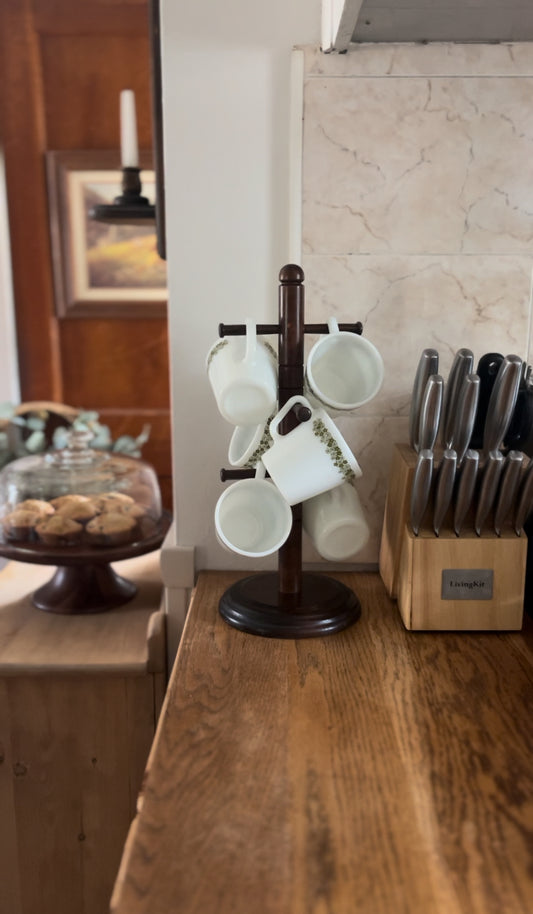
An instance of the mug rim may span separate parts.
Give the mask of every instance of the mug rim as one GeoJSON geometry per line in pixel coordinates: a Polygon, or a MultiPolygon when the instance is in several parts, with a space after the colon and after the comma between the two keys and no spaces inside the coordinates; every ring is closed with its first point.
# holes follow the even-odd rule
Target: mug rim
{"type": "Polygon", "coordinates": [[[306,362],[304,375],[305,381],[312,395],[324,406],[343,412],[348,412],[364,405],[372,400],[379,392],[383,384],[385,371],[383,358],[374,343],[362,335],[343,330],[324,335],[315,342],[308,355],[306,362]],[[357,340],[368,352],[375,356],[378,367],[378,382],[373,391],[365,398],[348,404],[328,397],[321,391],[313,377],[312,362],[318,349],[334,340],[338,340],[340,336],[357,340]]]}
{"type": "Polygon", "coordinates": [[[221,542],[231,551],[242,556],[252,558],[260,558],[269,556],[279,550],[289,537],[292,527],[292,513],[291,508],[280,491],[272,481],[262,478],[251,478],[238,480],[230,485],[220,496],[216,504],[214,513],[215,531],[221,542]],[[286,533],[279,539],[274,547],[267,550],[256,551],[244,550],[232,544],[222,531],[219,521],[220,510],[229,493],[237,487],[248,486],[251,485],[263,487],[268,486],[269,493],[273,492],[277,496],[284,513],[286,533]]]}

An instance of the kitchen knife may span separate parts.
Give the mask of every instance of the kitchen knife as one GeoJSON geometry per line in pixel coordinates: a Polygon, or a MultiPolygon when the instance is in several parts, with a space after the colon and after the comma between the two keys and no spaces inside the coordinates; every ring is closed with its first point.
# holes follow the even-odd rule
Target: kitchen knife
{"type": "Polygon", "coordinates": [[[422,400],[420,409],[420,413],[418,437],[418,450],[432,450],[435,444],[437,438],[442,408],[444,385],[444,379],[438,374],[433,374],[428,378],[422,400]]]}
{"type": "Polygon", "coordinates": [[[504,461],[503,454],[498,450],[491,450],[488,454],[483,472],[481,485],[475,518],[475,531],[479,537],[487,517],[493,506],[504,461]]]}
{"type": "Polygon", "coordinates": [[[438,536],[452,500],[453,491],[456,472],[457,456],[455,450],[451,449],[446,449],[443,453],[437,476],[435,493],[433,526],[436,536],[438,536]]]}
{"type": "Polygon", "coordinates": [[[480,378],[480,389],[477,412],[474,427],[473,433],[470,444],[471,448],[480,449],[483,445],[483,434],[488,405],[494,384],[500,365],[504,357],[502,353],[487,353],[480,358],[476,369],[476,373],[480,378]]]}
{"type": "Polygon", "coordinates": [[[516,450],[512,450],[506,455],[501,477],[501,482],[496,504],[494,520],[494,526],[496,534],[500,537],[503,526],[515,504],[517,491],[519,486],[524,457],[522,452],[516,450]]]}
{"type": "Polygon", "coordinates": [[[521,358],[515,355],[509,355],[504,358],[500,365],[492,391],[488,405],[483,436],[483,450],[488,453],[501,447],[513,415],[517,399],[523,363],[521,358]]]}
{"type": "Polygon", "coordinates": [[[457,400],[453,420],[451,436],[452,446],[456,450],[458,466],[462,464],[472,436],[479,397],[480,381],[478,374],[470,373],[463,379],[457,400]]]}
{"type": "Polygon", "coordinates": [[[455,497],[454,520],[454,529],[457,536],[459,536],[465,520],[468,511],[472,503],[478,474],[479,460],[479,455],[478,451],[472,449],[468,449],[464,457],[459,473],[459,480],[455,497]]]}
{"type": "Polygon", "coordinates": [[[428,348],[423,350],[419,360],[415,376],[411,399],[409,419],[409,438],[411,447],[418,451],[419,447],[418,436],[420,422],[420,413],[422,401],[428,378],[433,374],[438,372],[439,355],[436,349],[428,348]]]}
{"type": "Polygon", "coordinates": [[[432,484],[434,455],[432,449],[423,449],[419,451],[412,484],[410,511],[411,521],[411,525],[416,536],[418,535],[428,503],[432,484]]]}
{"type": "Polygon", "coordinates": [[[455,427],[455,415],[463,382],[467,375],[473,372],[474,357],[472,351],[462,347],[455,355],[446,385],[443,410],[442,431],[442,442],[445,449],[457,449],[452,437],[455,427]]]}
{"type": "Polygon", "coordinates": [[[533,387],[530,373],[527,373],[521,382],[514,411],[505,439],[505,447],[520,450],[529,457],[533,457],[533,387]]]}
{"type": "Polygon", "coordinates": [[[519,490],[516,510],[513,523],[515,531],[519,536],[527,520],[533,509],[533,460],[531,460],[526,469],[521,482],[519,490]]]}

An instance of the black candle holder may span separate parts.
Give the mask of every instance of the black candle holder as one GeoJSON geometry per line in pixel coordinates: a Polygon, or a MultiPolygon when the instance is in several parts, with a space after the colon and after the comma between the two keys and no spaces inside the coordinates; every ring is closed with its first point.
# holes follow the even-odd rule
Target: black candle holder
{"type": "MultiPolygon", "coordinates": [[[[240,630],[265,637],[290,638],[313,637],[337,632],[356,622],[361,613],[361,605],[355,593],[344,584],[322,573],[302,572],[302,505],[292,506],[292,527],[288,539],[278,551],[278,571],[252,575],[236,582],[222,596],[218,610],[227,623],[240,630]]],[[[281,269],[279,276],[279,324],[257,324],[257,334],[277,334],[279,339],[278,397],[280,410],[291,397],[303,394],[304,376],[304,333],[328,333],[328,324],[304,324],[304,273],[300,266],[289,264],[281,269]]],[[[280,424],[280,434],[286,434],[307,418],[291,410],[280,424]]],[[[246,335],[246,325],[219,324],[219,336],[246,335]]],[[[255,470],[235,470],[221,469],[221,480],[248,478],[255,475],[255,470]]],[[[339,329],[362,334],[362,323],[339,324],[339,329]]]]}
{"type": "Polygon", "coordinates": [[[134,225],[143,225],[156,224],[156,208],[146,197],[142,196],[142,188],[140,176],[140,168],[127,166],[122,169],[122,193],[114,199],[112,204],[97,204],[89,210],[89,218],[109,224],[134,225]]]}

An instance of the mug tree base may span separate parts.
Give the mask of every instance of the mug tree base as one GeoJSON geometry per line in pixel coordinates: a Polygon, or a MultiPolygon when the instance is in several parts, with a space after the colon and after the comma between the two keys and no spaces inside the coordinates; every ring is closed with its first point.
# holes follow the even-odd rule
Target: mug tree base
{"type": "Polygon", "coordinates": [[[321,574],[302,573],[302,591],[297,595],[280,594],[278,573],[259,574],[239,580],[224,593],[219,603],[219,612],[226,622],[241,631],[265,637],[294,639],[320,636],[341,631],[357,621],[361,614],[361,604],[355,593],[341,582],[321,574]]]}

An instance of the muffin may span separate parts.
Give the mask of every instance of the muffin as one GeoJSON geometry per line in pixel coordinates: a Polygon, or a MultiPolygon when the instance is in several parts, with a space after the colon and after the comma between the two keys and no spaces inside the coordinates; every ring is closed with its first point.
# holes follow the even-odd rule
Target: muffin
{"type": "Polygon", "coordinates": [[[107,492],[98,495],[90,496],[99,513],[120,510],[125,506],[132,505],[134,504],[134,499],[130,496],[123,493],[115,492],[107,492]]]}
{"type": "Polygon", "coordinates": [[[54,506],[47,501],[39,499],[27,499],[17,505],[17,510],[20,509],[34,511],[39,514],[39,516],[45,516],[54,514],[55,510],[54,506]]]}
{"type": "Polygon", "coordinates": [[[34,538],[36,524],[42,519],[42,515],[34,511],[21,508],[17,508],[4,517],[2,521],[5,537],[10,540],[21,541],[27,541],[34,538]]]}
{"type": "Polygon", "coordinates": [[[91,498],[81,495],[65,495],[52,500],[51,503],[55,509],[57,514],[81,523],[92,519],[98,512],[97,506],[91,498]]]}
{"type": "Polygon", "coordinates": [[[83,526],[76,521],[56,513],[52,515],[40,520],[35,529],[37,535],[40,540],[50,546],[59,547],[74,545],[80,542],[83,531],[83,526]]]}
{"type": "Polygon", "coordinates": [[[110,511],[101,514],[89,521],[85,529],[87,542],[92,545],[99,546],[113,546],[131,542],[136,538],[137,528],[137,523],[136,519],[125,514],[110,511]]]}

